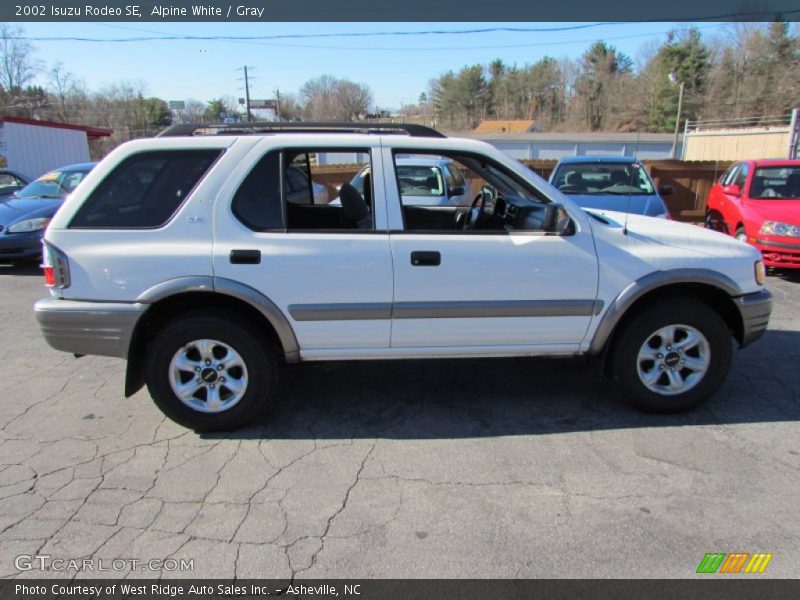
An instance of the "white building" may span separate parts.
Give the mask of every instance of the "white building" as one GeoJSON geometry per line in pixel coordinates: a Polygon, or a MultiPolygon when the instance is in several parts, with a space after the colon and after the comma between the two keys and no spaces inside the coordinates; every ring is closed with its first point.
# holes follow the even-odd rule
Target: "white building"
{"type": "Polygon", "coordinates": [[[96,138],[109,136],[114,132],[110,129],[6,116],[0,118],[0,167],[7,167],[31,178],[36,178],[50,170],[71,164],[87,162],[90,160],[88,140],[96,138]]]}

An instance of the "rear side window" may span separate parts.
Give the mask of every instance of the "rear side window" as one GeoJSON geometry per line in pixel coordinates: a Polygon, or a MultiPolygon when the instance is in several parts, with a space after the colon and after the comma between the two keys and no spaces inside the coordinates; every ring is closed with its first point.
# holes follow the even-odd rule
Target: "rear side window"
{"type": "Polygon", "coordinates": [[[237,218],[248,227],[256,231],[283,230],[283,216],[281,210],[280,170],[280,156],[278,152],[271,152],[262,157],[240,186],[235,195],[232,202],[232,209],[237,218]]]}
{"type": "Polygon", "coordinates": [[[70,223],[70,228],[155,228],[164,225],[174,214],[221,153],[221,150],[197,150],[156,151],[139,153],[123,160],[95,189],[80,208],[70,223]]]}

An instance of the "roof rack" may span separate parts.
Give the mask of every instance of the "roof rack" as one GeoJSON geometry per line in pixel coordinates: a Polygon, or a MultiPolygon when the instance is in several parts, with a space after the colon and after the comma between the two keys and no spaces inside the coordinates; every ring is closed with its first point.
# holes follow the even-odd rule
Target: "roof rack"
{"type": "Polygon", "coordinates": [[[407,135],[413,137],[428,137],[443,138],[447,136],[430,127],[414,124],[376,123],[363,122],[349,123],[301,122],[266,122],[255,122],[220,124],[181,124],[173,125],[160,132],[157,137],[177,137],[223,135],[250,135],[284,133],[346,133],[396,135],[407,135]]]}

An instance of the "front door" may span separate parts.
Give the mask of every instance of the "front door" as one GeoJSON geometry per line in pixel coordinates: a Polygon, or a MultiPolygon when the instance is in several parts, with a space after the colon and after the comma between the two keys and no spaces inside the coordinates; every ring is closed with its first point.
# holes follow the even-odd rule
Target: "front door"
{"type": "MultiPolygon", "coordinates": [[[[402,207],[402,227],[392,227],[391,247],[394,264],[395,286],[391,343],[393,348],[461,348],[460,354],[523,354],[526,346],[538,353],[568,354],[577,351],[593,316],[597,311],[598,266],[591,231],[575,219],[565,235],[550,235],[541,230],[538,203],[542,198],[507,173],[502,174],[502,165],[449,154],[450,158],[465,172],[474,192],[489,183],[497,198],[490,197],[475,227],[463,229],[471,214],[464,208],[454,208],[451,215],[443,219],[440,206],[429,216],[425,207],[402,207]],[[492,212],[506,200],[505,212],[515,212],[502,218],[492,212]],[[513,199],[516,208],[509,208],[513,199]]],[[[387,202],[400,202],[400,195],[388,184],[393,178],[387,179],[387,202]]],[[[385,168],[397,156],[397,151],[384,154],[385,168]]]]}

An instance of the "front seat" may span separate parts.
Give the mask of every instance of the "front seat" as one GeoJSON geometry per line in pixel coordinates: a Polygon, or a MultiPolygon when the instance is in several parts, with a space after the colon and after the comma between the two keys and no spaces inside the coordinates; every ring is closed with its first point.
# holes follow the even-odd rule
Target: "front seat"
{"type": "Polygon", "coordinates": [[[611,172],[609,180],[609,187],[614,186],[620,184],[624,185],[629,183],[631,178],[627,176],[625,172],[620,170],[616,170],[611,172]]]}
{"type": "Polygon", "coordinates": [[[344,214],[349,225],[362,229],[371,229],[372,225],[372,220],[365,200],[355,187],[348,183],[344,183],[340,189],[339,196],[344,214]]]}

